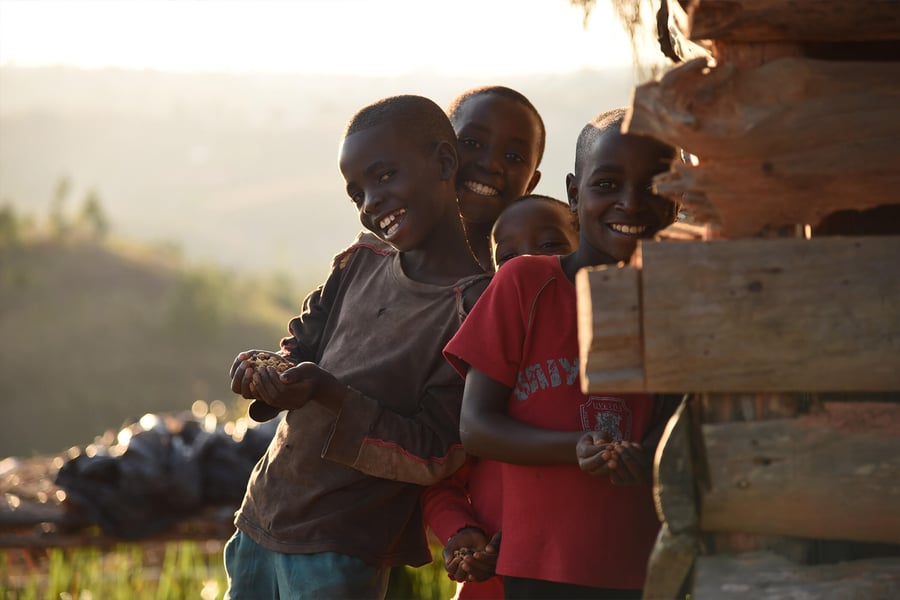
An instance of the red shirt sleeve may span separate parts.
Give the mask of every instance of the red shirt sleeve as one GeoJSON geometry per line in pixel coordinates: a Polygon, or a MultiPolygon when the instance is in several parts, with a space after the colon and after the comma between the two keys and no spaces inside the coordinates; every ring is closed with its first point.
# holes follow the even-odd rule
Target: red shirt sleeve
{"type": "Polygon", "coordinates": [[[527,282],[540,273],[535,267],[544,263],[534,259],[555,257],[515,257],[496,273],[485,291],[475,305],[458,331],[444,349],[445,357],[463,377],[471,366],[510,388],[515,387],[528,327],[530,302],[527,298],[527,282]]]}

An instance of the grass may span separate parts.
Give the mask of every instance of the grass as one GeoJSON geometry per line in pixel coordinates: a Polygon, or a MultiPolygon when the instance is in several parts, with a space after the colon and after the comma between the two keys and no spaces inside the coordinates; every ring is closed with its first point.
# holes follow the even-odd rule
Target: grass
{"type": "MultiPolygon", "coordinates": [[[[188,599],[217,600],[223,597],[227,584],[222,557],[222,543],[217,541],[206,542],[183,541],[160,544],[121,544],[108,551],[95,548],[79,548],[73,549],[51,548],[35,557],[22,550],[0,550],[0,589],[3,600],[183,600],[188,599]]],[[[387,596],[388,600],[447,600],[455,591],[454,583],[450,582],[438,561],[417,569],[410,568],[396,569],[392,575],[387,596]]],[[[432,552],[439,557],[439,548],[435,547],[432,552]]]]}

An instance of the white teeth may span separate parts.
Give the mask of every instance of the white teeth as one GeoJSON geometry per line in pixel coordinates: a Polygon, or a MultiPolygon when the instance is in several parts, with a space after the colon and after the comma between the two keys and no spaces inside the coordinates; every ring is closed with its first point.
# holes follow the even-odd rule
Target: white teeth
{"type": "Polygon", "coordinates": [[[403,216],[407,210],[404,209],[400,209],[394,212],[393,212],[382,219],[378,222],[378,226],[384,233],[386,237],[389,237],[396,232],[399,227],[399,223],[396,223],[397,219],[403,216]]]}
{"type": "Polygon", "coordinates": [[[614,224],[608,224],[610,228],[619,233],[630,235],[639,235],[645,232],[648,226],[636,225],[629,225],[613,223],[614,224]]]}
{"type": "Polygon", "coordinates": [[[494,196],[499,195],[499,191],[492,187],[475,181],[467,180],[461,184],[468,190],[479,195],[486,196],[494,196]]]}

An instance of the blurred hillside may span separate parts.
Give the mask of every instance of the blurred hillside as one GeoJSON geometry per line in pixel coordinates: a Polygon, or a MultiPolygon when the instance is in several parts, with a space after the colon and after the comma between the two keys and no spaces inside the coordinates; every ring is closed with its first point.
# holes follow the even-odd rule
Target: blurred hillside
{"type": "Polygon", "coordinates": [[[422,93],[444,106],[462,90],[478,85],[497,84],[512,86],[527,95],[543,115],[549,134],[538,192],[564,197],[564,179],[574,158],[574,141],[583,124],[599,111],[628,103],[633,85],[631,70],[489,80],[470,78],[443,78],[428,74],[390,78],[363,78],[352,76],[193,74],[119,70],[82,70],[65,67],[29,68],[0,67],[0,203],[11,203],[18,211],[45,212],[59,178],[70,178],[76,196],[96,189],[115,230],[133,239],[177,242],[189,259],[210,259],[245,271],[274,266],[300,276],[325,277],[330,258],[352,239],[359,227],[337,167],[338,144],[345,121],[360,107],[380,97],[402,93],[422,93]]]}
{"type": "Polygon", "coordinates": [[[191,266],[160,249],[71,237],[0,243],[0,405],[4,416],[0,436],[0,458],[59,452],[73,445],[84,446],[108,428],[116,428],[149,412],[189,410],[194,400],[219,400],[235,410],[244,406],[228,387],[227,371],[236,352],[253,347],[274,348],[303,297],[284,280],[235,277],[214,266],[191,266]]]}

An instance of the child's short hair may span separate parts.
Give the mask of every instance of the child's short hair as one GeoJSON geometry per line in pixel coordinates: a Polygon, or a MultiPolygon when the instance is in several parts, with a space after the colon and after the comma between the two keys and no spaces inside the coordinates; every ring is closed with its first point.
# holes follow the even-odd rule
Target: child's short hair
{"type": "Polygon", "coordinates": [[[539,126],[538,152],[536,165],[540,165],[544,152],[546,140],[546,129],[540,114],[531,102],[522,94],[514,89],[503,86],[493,85],[473,88],[462,93],[451,102],[447,110],[451,122],[455,123],[459,111],[468,100],[478,96],[492,94],[507,98],[520,104],[533,114],[537,121],[539,126]]]}
{"type": "Polygon", "coordinates": [[[626,108],[615,108],[599,114],[586,124],[582,129],[576,141],[575,164],[575,175],[579,176],[583,163],[584,157],[588,155],[592,148],[595,141],[604,133],[614,127],[620,129],[624,120],[626,113],[626,108]]]}
{"type": "MultiPolygon", "coordinates": [[[[577,213],[571,209],[568,203],[557,198],[551,196],[540,194],[528,194],[519,197],[510,204],[504,211],[504,212],[512,206],[529,201],[536,201],[546,203],[558,208],[564,209],[569,216],[572,225],[577,232],[579,229],[579,222],[577,213]]],[[[496,225],[495,221],[495,225],[492,229],[492,236],[496,225]]]]}
{"type": "Polygon", "coordinates": [[[455,132],[446,114],[440,106],[431,100],[422,96],[412,95],[399,95],[381,99],[359,110],[349,121],[345,128],[343,138],[363,130],[389,122],[399,127],[404,134],[418,137],[422,141],[424,146],[429,148],[441,142],[447,142],[455,147],[457,140],[455,132]]]}

